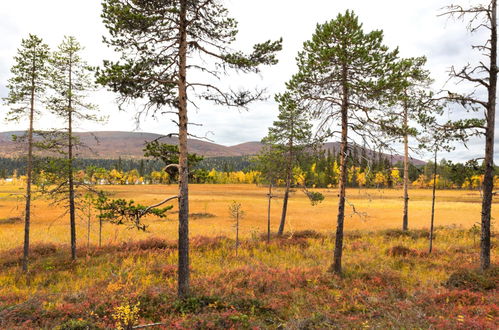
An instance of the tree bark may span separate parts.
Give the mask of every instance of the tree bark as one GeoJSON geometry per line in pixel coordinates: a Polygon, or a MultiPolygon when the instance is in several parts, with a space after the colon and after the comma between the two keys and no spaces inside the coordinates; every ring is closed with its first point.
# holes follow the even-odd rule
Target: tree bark
{"type": "Polygon", "coordinates": [[[74,186],[73,163],[73,140],[72,123],[73,119],[72,88],[72,54],[70,54],[69,66],[68,105],[68,171],[69,205],[70,227],[71,251],[71,258],[74,262],[77,258],[76,251],[76,232],[75,197],[74,186]]]}
{"type": "Polygon", "coordinates": [[[35,82],[36,60],[36,55],[34,54],[32,59],[31,86],[30,109],[29,121],[28,140],[28,151],[27,168],[25,212],[25,225],[24,236],[23,259],[22,268],[23,272],[28,273],[29,267],[29,258],[30,236],[30,229],[31,191],[33,163],[33,136],[34,122],[35,100],[35,82]]]}
{"type": "MultiPolygon", "coordinates": [[[[404,162],[403,185],[403,191],[404,197],[403,195],[404,202],[403,221],[403,225],[402,227],[404,231],[408,231],[408,217],[409,197],[408,193],[409,179],[409,156],[408,139],[408,135],[406,131],[404,134],[404,162]]],[[[408,126],[408,109],[406,105],[404,107],[404,130],[407,130],[408,126]]]]}
{"type": "Polygon", "coordinates": [[[268,208],[267,231],[267,241],[268,245],[270,243],[271,229],[271,201],[273,196],[272,195],[272,182],[269,183],[268,203],[268,208]]]}
{"type": "Polygon", "coordinates": [[[294,143],[293,139],[294,131],[294,122],[292,118],[290,125],[291,132],[288,145],[289,150],[288,155],[287,165],[286,172],[286,186],[284,195],[282,212],[280,224],[278,232],[278,236],[282,236],[284,232],[285,223],[286,221],[288,201],[292,175],[293,151],[294,143]]]}
{"type": "Polygon", "coordinates": [[[496,97],[497,87],[497,74],[498,70],[497,65],[497,0],[491,1],[491,14],[489,18],[491,22],[490,57],[487,114],[486,119],[487,121],[485,143],[485,169],[483,185],[483,194],[481,218],[481,232],[480,265],[482,269],[488,269],[490,265],[491,235],[491,212],[493,195],[494,177],[494,146],[495,124],[496,97]]]}
{"type": "Polygon", "coordinates": [[[284,232],[284,229],[286,220],[288,201],[289,197],[290,185],[290,176],[288,172],[286,179],[286,186],[283,201],[282,213],[281,218],[280,224],[278,232],[278,236],[282,236],[284,232]]]}
{"type": "Polygon", "coordinates": [[[189,294],[189,284],[190,280],[189,265],[189,221],[188,216],[189,212],[188,195],[188,160],[187,137],[188,122],[187,111],[187,81],[186,77],[187,73],[186,67],[187,59],[187,0],[180,1],[180,32],[179,55],[179,105],[178,109],[179,123],[179,233],[178,256],[178,294],[180,298],[186,298],[189,294]]]}
{"type": "MultiPolygon", "coordinates": [[[[434,171],[433,184],[432,199],[431,220],[430,226],[429,245],[429,253],[432,253],[433,242],[434,222],[435,211],[436,191],[437,170],[437,149],[435,149],[434,160],[434,171]]],[[[437,148],[436,145],[435,148],[437,148]]]]}
{"type": "Polygon", "coordinates": [[[348,104],[349,90],[347,82],[347,78],[348,73],[346,65],[343,65],[342,72],[342,90],[343,96],[341,108],[342,130],[341,138],[340,165],[339,199],[335,245],[333,265],[332,266],[332,270],[337,274],[342,274],[342,260],[343,240],[344,218],[346,194],[347,168],[348,136],[348,104]]]}
{"type": "Polygon", "coordinates": [[[236,257],[238,256],[239,240],[239,210],[237,210],[236,219],[236,251],[236,257]]]}

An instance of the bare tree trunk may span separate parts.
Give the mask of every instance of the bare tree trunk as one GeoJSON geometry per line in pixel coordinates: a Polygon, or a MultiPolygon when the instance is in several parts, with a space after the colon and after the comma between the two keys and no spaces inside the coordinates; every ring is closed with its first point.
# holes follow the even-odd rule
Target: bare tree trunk
{"type": "Polygon", "coordinates": [[[291,120],[290,127],[291,131],[291,135],[289,139],[288,148],[289,148],[287,164],[286,173],[286,187],[283,201],[283,205],[281,219],[279,228],[278,233],[279,236],[282,236],[284,232],[285,222],[286,222],[287,210],[289,195],[290,188],[292,175],[293,152],[294,142],[293,138],[294,130],[294,122],[295,121],[291,120]]]}
{"type": "Polygon", "coordinates": [[[273,196],[272,195],[272,182],[269,183],[268,202],[268,212],[267,227],[267,241],[268,245],[270,243],[271,229],[271,201],[273,196]]]}
{"type": "Polygon", "coordinates": [[[92,211],[90,203],[88,206],[87,223],[87,253],[88,253],[90,246],[90,235],[91,225],[92,211]]]}
{"type": "MultiPolygon", "coordinates": [[[[435,211],[436,191],[437,171],[437,149],[435,149],[434,160],[434,171],[433,184],[432,199],[431,220],[430,228],[429,245],[429,253],[432,253],[433,242],[434,222],[435,211]]],[[[436,145],[435,148],[437,148],[436,145]]]]}
{"type": "Polygon", "coordinates": [[[288,172],[286,180],[286,186],[283,201],[282,213],[281,218],[280,224],[278,232],[278,236],[282,236],[284,232],[284,229],[286,220],[288,201],[289,197],[290,185],[290,176],[288,172]]]}
{"type": "Polygon", "coordinates": [[[237,210],[236,219],[236,257],[238,256],[239,240],[239,210],[237,210]]]}
{"type": "MultiPolygon", "coordinates": [[[[406,131],[405,131],[404,136],[404,162],[403,185],[404,202],[403,221],[403,230],[406,231],[408,230],[408,215],[409,197],[408,193],[409,179],[409,156],[408,139],[408,135],[406,131]]],[[[407,130],[408,124],[408,110],[407,106],[404,106],[404,131],[407,130]]]]}
{"type": "Polygon", "coordinates": [[[102,246],[102,230],[103,224],[102,215],[102,211],[100,211],[99,218],[99,248],[103,247],[102,246]]]}
{"type": "Polygon", "coordinates": [[[188,160],[187,137],[188,122],[187,111],[187,81],[186,77],[187,49],[187,0],[180,1],[180,33],[179,56],[179,105],[178,109],[179,121],[179,237],[178,252],[179,256],[178,265],[178,293],[179,297],[184,298],[189,295],[189,282],[190,278],[189,267],[189,221],[188,216],[189,212],[188,195],[188,160]]]}
{"type": "Polygon", "coordinates": [[[490,5],[492,5],[490,18],[491,22],[490,57],[489,75],[488,100],[486,121],[487,119],[486,135],[485,158],[485,169],[483,185],[483,194],[481,224],[481,240],[480,263],[482,269],[488,269],[490,265],[491,235],[491,212],[493,195],[494,175],[494,146],[495,124],[496,95],[497,89],[497,74],[498,70],[497,65],[497,1],[493,0],[490,5]]]}
{"type": "Polygon", "coordinates": [[[24,237],[23,260],[22,266],[23,272],[28,273],[29,259],[30,233],[31,190],[33,165],[33,141],[35,96],[35,83],[36,55],[33,55],[31,88],[30,111],[29,123],[28,138],[28,151],[27,168],[25,212],[25,224],[24,237]]]}
{"type": "Polygon", "coordinates": [[[73,118],[72,99],[72,58],[71,60],[72,54],[70,54],[69,73],[68,103],[68,168],[69,202],[70,229],[71,235],[71,258],[74,262],[77,258],[76,251],[76,226],[75,203],[74,181],[73,170],[73,141],[72,122],[73,118]]]}
{"type": "Polygon", "coordinates": [[[342,274],[342,260],[343,240],[344,220],[346,193],[347,169],[348,134],[348,97],[349,91],[347,83],[347,69],[346,65],[343,65],[342,74],[343,96],[341,109],[342,127],[341,141],[340,162],[340,171],[339,194],[339,199],[335,245],[334,258],[332,269],[336,274],[342,274]]]}

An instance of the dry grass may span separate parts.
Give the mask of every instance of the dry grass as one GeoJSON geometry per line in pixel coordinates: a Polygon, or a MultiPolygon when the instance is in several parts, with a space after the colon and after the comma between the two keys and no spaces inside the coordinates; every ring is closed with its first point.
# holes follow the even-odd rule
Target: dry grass
{"type": "MultiPolygon", "coordinates": [[[[95,247],[97,223],[93,223],[91,246],[87,252],[85,223],[81,219],[78,226],[80,256],[76,262],[70,262],[68,245],[69,231],[66,218],[59,218],[62,210],[49,206],[48,201],[39,198],[34,204],[32,256],[29,276],[21,275],[20,262],[23,223],[15,221],[0,222],[0,329],[107,329],[116,326],[112,316],[118,308],[128,310],[140,302],[136,324],[163,323],[162,329],[322,329],[326,328],[419,329],[435,328],[456,329],[497,329],[499,313],[497,286],[499,270],[496,265],[488,272],[475,271],[479,261],[479,240],[476,232],[468,229],[479,219],[480,197],[478,193],[466,191],[438,191],[436,239],[432,255],[427,252],[430,190],[412,190],[410,233],[400,231],[402,205],[401,190],[349,190],[350,200],[359,212],[368,213],[364,219],[354,214],[349,206],[344,248],[344,273],[342,277],[328,273],[335,241],[331,234],[335,227],[336,191],[325,191],[326,201],[313,208],[300,191],[294,193],[290,204],[288,233],[282,238],[273,237],[270,244],[265,243],[266,213],[266,189],[248,185],[191,185],[191,214],[199,215],[191,221],[191,281],[194,295],[185,300],[176,299],[176,271],[177,255],[175,209],[168,220],[148,219],[150,232],[142,233],[107,224],[104,229],[104,247],[95,247]],[[228,206],[234,200],[241,202],[247,214],[242,221],[244,237],[237,258],[234,252],[234,230],[228,214],[228,206]]],[[[121,198],[133,199],[138,203],[151,204],[175,193],[175,186],[109,186],[103,188],[121,198]]],[[[8,195],[16,190],[4,185],[0,190],[0,219],[10,219],[20,216],[23,203],[8,195]]],[[[279,218],[281,202],[277,200],[273,206],[274,232],[279,218]]],[[[492,264],[497,265],[498,259],[494,250],[492,264]]]]}
{"type": "MultiPolygon", "coordinates": [[[[209,217],[192,217],[191,226],[191,235],[217,236],[224,235],[230,237],[234,231],[228,211],[229,204],[234,200],[240,202],[245,212],[245,216],[241,224],[241,232],[244,237],[251,237],[266,230],[267,188],[250,185],[190,185],[190,214],[210,214],[209,217]]],[[[401,224],[402,200],[402,191],[395,189],[350,189],[348,193],[350,206],[347,207],[346,230],[373,230],[399,228],[401,224]],[[354,205],[358,214],[354,214],[352,205],[354,205]]],[[[287,225],[287,231],[311,230],[326,232],[334,231],[336,220],[337,190],[320,190],[326,197],[325,202],[313,207],[303,193],[298,190],[291,195],[287,225]]],[[[436,218],[436,225],[462,227],[467,229],[480,220],[480,193],[475,191],[438,191],[436,218]]],[[[33,243],[67,243],[69,239],[68,221],[62,209],[50,205],[49,201],[39,198],[33,202],[32,239],[33,243]]],[[[0,250],[9,249],[22,243],[23,222],[6,221],[23,215],[23,201],[20,197],[22,192],[18,187],[5,185],[0,187],[0,221],[0,235],[0,250]]],[[[146,220],[150,232],[142,233],[111,225],[105,225],[103,237],[105,243],[118,243],[158,236],[173,240],[177,235],[176,207],[166,220],[150,218],[146,220]]],[[[176,193],[176,186],[152,185],[154,186],[101,186],[104,190],[112,194],[114,198],[132,199],[139,203],[146,205],[161,201],[165,197],[176,193]]],[[[410,228],[429,228],[431,190],[410,190],[410,228]]],[[[272,205],[272,230],[276,232],[283,200],[276,198],[272,205]]],[[[78,236],[80,245],[86,244],[86,219],[80,218],[78,222],[78,236]]],[[[91,242],[97,242],[97,229],[96,220],[92,221],[91,242]]],[[[495,218],[499,215],[498,210],[494,209],[495,218]]],[[[276,190],[277,195],[282,195],[282,190],[276,190]]]]}

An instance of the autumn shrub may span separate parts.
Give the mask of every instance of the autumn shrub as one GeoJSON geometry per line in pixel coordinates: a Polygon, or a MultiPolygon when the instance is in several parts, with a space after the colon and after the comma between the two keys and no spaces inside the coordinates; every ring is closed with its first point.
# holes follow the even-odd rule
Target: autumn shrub
{"type": "Polygon", "coordinates": [[[465,289],[475,291],[480,291],[493,290],[497,288],[497,284],[499,280],[499,267],[493,267],[490,269],[485,271],[479,270],[462,269],[455,272],[451,274],[448,280],[444,284],[446,288],[453,289],[465,289]]]}
{"type": "Polygon", "coordinates": [[[297,330],[308,329],[320,329],[335,328],[335,324],[334,320],[333,320],[322,313],[313,313],[309,318],[299,319],[293,320],[287,324],[287,329],[297,330]]]}
{"type": "Polygon", "coordinates": [[[71,319],[54,328],[54,330],[95,330],[99,329],[99,327],[89,320],[79,319],[71,319]]]}
{"type": "MultiPolygon", "coordinates": [[[[36,244],[32,244],[30,248],[30,260],[34,261],[37,259],[55,254],[58,250],[57,245],[52,243],[38,243],[36,244]]],[[[22,247],[18,247],[10,250],[5,251],[0,254],[0,259],[4,267],[14,266],[22,261],[23,251],[22,247]]]]}
{"type": "Polygon", "coordinates": [[[202,296],[194,296],[183,299],[176,300],[173,304],[172,309],[176,312],[182,314],[198,313],[204,308],[210,305],[219,303],[220,299],[216,297],[202,296]]]}
{"type": "Polygon", "coordinates": [[[190,241],[190,246],[194,249],[201,251],[206,251],[219,249],[223,247],[224,245],[231,244],[232,240],[224,236],[209,237],[207,236],[195,236],[190,241]]]}
{"type": "MultiPolygon", "coordinates": [[[[425,229],[420,229],[406,230],[406,231],[399,229],[388,229],[383,231],[383,235],[387,238],[391,239],[400,238],[410,238],[416,240],[422,238],[428,238],[429,236],[429,230],[425,229]]],[[[434,238],[436,237],[434,233],[434,238]]]]}
{"type": "Polygon", "coordinates": [[[386,254],[389,256],[396,257],[400,257],[398,256],[405,257],[410,257],[417,256],[418,252],[415,250],[406,247],[401,245],[397,245],[387,250],[386,254]]]}
{"type": "Polygon", "coordinates": [[[295,238],[301,238],[320,239],[325,238],[328,236],[324,234],[314,230],[300,230],[302,231],[297,231],[293,232],[291,236],[295,238]]]}
{"type": "Polygon", "coordinates": [[[159,250],[172,249],[176,248],[176,243],[170,242],[164,239],[153,237],[148,239],[130,242],[123,243],[121,247],[122,250],[126,250],[130,251],[137,250],[159,250]]]}

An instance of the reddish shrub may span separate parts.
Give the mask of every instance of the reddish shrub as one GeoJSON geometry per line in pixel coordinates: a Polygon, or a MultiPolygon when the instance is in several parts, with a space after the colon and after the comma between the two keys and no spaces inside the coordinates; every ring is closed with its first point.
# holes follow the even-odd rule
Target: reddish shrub
{"type": "Polygon", "coordinates": [[[400,256],[406,257],[411,256],[417,256],[418,254],[419,253],[415,250],[408,248],[404,246],[398,245],[399,246],[395,246],[387,250],[387,255],[395,257],[400,256]]]}
{"type": "Polygon", "coordinates": [[[223,245],[230,241],[231,240],[224,236],[209,237],[205,236],[197,236],[193,238],[192,238],[190,242],[191,247],[195,249],[197,249],[201,251],[205,251],[217,249],[221,248],[223,245]]]}
{"type": "Polygon", "coordinates": [[[172,249],[177,247],[177,244],[168,241],[160,238],[153,237],[145,240],[135,241],[130,242],[122,244],[121,249],[128,250],[159,250],[172,249]]]}

